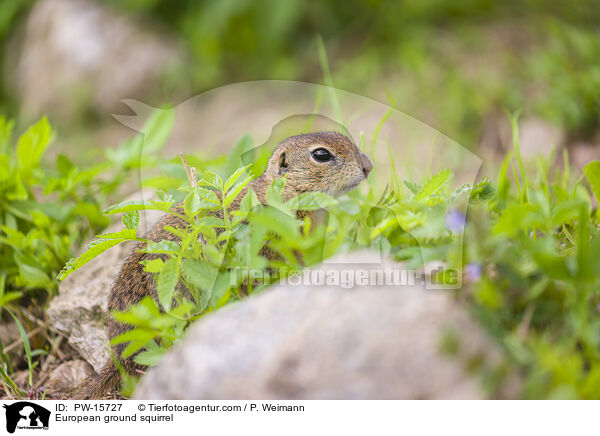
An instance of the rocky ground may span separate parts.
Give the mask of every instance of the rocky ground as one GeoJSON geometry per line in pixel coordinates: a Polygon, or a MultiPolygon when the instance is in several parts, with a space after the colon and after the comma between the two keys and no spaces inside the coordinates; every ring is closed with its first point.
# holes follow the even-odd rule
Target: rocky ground
{"type": "MultiPolygon", "coordinates": [[[[356,285],[350,289],[322,285],[296,286],[287,284],[274,287],[205,317],[192,326],[184,341],[171,350],[164,360],[145,375],[135,393],[137,399],[418,399],[487,398],[491,394],[483,390],[478,374],[482,367],[491,368],[501,363],[499,350],[449,290],[428,290],[421,286],[356,285]],[[443,343],[450,337],[456,338],[455,349],[449,350],[443,343]],[[475,359],[481,365],[477,370],[469,369],[475,359]]],[[[362,251],[334,258],[314,268],[312,272],[359,271],[371,275],[382,269],[403,269],[401,264],[382,259],[378,252],[362,251]]],[[[517,394],[506,385],[506,390],[492,394],[498,396],[513,396],[517,394]]]]}
{"type": "MultiPolygon", "coordinates": [[[[337,287],[281,285],[204,317],[193,326],[184,341],[172,349],[163,362],[143,377],[135,398],[215,398],[314,398],[486,398],[492,393],[482,390],[478,372],[501,365],[500,353],[493,342],[470,317],[464,306],[447,290],[428,290],[418,286],[356,286],[351,289],[337,287]],[[451,354],[443,346],[449,337],[460,338],[451,354]],[[472,361],[479,361],[479,369],[473,373],[472,361]]],[[[49,316],[54,328],[67,338],[72,353],[45,378],[40,377],[41,384],[54,382],[55,389],[69,392],[105,362],[107,342],[102,328],[103,310],[110,285],[111,272],[116,270],[128,250],[124,248],[98,258],[63,285],[59,296],[50,303],[49,316]]],[[[402,265],[381,258],[380,253],[360,252],[333,259],[315,268],[323,271],[356,270],[373,271],[385,268],[402,269],[402,265]]],[[[503,397],[516,395],[514,385],[492,394],[503,397]]]]}
{"type": "MultiPolygon", "coordinates": [[[[203,318],[191,328],[185,340],[172,349],[168,356],[142,379],[135,398],[485,398],[491,394],[482,389],[478,375],[471,373],[473,360],[491,368],[502,364],[496,345],[471,318],[464,306],[449,291],[429,291],[415,286],[398,289],[383,286],[359,287],[347,290],[333,288],[278,286],[203,318]],[[461,340],[454,353],[444,351],[444,340],[457,331],[461,340]]],[[[79,112],[121,112],[121,97],[142,97],[151,91],[157,78],[185,62],[185,54],[176,43],[130,18],[117,16],[95,2],[75,0],[42,0],[34,6],[9,53],[14,93],[22,104],[23,120],[33,119],[50,110],[57,121],[67,123],[79,112]]],[[[41,324],[32,336],[52,333],[52,348],[35,372],[31,398],[69,398],[73,389],[105,362],[108,356],[103,327],[107,297],[112,279],[131,246],[123,245],[108,251],[65,281],[43,317],[32,317],[31,322],[41,324]]],[[[521,150],[525,156],[549,152],[548,144],[569,149],[572,164],[580,168],[588,161],[600,158],[600,137],[587,142],[573,140],[560,128],[538,118],[524,118],[521,124],[521,150]]],[[[241,108],[226,97],[206,107],[195,108],[185,123],[195,128],[192,135],[174,139],[193,148],[208,130],[228,133],[227,122],[242,113],[254,115],[252,107],[241,108]],[[202,127],[193,120],[203,119],[202,127]]],[[[505,114],[490,115],[483,127],[480,152],[484,162],[494,162],[513,146],[505,114]]],[[[100,139],[99,143],[114,145],[130,131],[112,120],[88,135],[100,139]]],[[[374,253],[362,252],[316,268],[338,268],[346,264],[369,269],[374,253]]],[[[15,326],[9,323],[0,326],[5,352],[13,352],[22,344],[15,326]]],[[[511,379],[495,396],[515,397],[517,381],[511,379]]],[[[262,123],[248,115],[238,130],[247,132],[262,123]]],[[[27,385],[28,371],[18,371],[13,378],[19,386],[27,385]]],[[[266,108],[262,120],[268,119],[268,132],[276,119],[266,108]]],[[[0,386],[0,398],[9,398],[0,386]]],[[[402,268],[385,260],[383,265],[402,268]]],[[[119,398],[114,392],[106,398],[119,398]]]]}
{"type": "MultiPolygon", "coordinates": [[[[419,286],[355,286],[349,289],[330,286],[295,286],[288,284],[274,287],[202,318],[190,330],[184,340],[173,348],[159,365],[144,375],[135,394],[136,398],[169,399],[225,399],[260,398],[264,399],[439,398],[509,398],[518,395],[518,379],[510,379],[494,392],[486,391],[481,382],[481,374],[503,366],[501,355],[497,346],[472,318],[453,292],[448,290],[428,290],[419,286]]],[[[52,302],[48,312],[51,331],[59,333],[59,339],[46,360],[35,372],[35,386],[28,394],[33,398],[70,398],[73,391],[105,362],[107,344],[103,329],[105,301],[110,287],[110,278],[128,252],[123,248],[97,259],[63,285],[59,295],[52,302]]],[[[378,252],[363,251],[332,259],[314,269],[323,271],[358,270],[369,272],[386,268],[403,269],[402,265],[382,258],[378,252]]],[[[16,384],[26,386],[27,370],[15,374],[16,384]]],[[[106,395],[107,399],[120,398],[115,391],[106,395]]],[[[18,343],[18,333],[10,332],[18,343]]]]}

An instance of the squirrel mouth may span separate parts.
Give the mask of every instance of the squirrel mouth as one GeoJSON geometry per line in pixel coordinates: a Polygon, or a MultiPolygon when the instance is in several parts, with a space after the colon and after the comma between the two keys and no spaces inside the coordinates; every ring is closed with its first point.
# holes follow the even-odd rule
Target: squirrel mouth
{"type": "Polygon", "coordinates": [[[361,180],[357,181],[355,181],[347,184],[342,187],[339,191],[339,195],[342,195],[349,192],[357,187],[361,182],[361,180]]]}

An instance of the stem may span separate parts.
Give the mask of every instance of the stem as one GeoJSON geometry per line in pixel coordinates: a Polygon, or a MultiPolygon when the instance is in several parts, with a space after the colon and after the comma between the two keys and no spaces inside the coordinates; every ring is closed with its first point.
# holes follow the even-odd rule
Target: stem
{"type": "Polygon", "coordinates": [[[182,162],[191,186],[195,188],[199,185],[197,181],[195,168],[190,168],[185,159],[183,153],[180,152],[179,155],[182,162]]]}
{"type": "Polygon", "coordinates": [[[222,191],[221,199],[222,203],[223,217],[225,224],[225,226],[226,230],[230,230],[231,228],[230,220],[228,215],[227,206],[226,208],[222,200],[225,198],[225,193],[226,192],[222,191]]]}

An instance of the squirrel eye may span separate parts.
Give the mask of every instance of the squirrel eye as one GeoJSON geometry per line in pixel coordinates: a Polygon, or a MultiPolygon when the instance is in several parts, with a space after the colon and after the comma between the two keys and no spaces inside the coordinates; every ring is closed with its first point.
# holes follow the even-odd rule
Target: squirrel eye
{"type": "Polygon", "coordinates": [[[314,159],[319,162],[325,162],[333,160],[333,156],[327,149],[323,148],[319,148],[314,150],[313,150],[311,154],[314,159]]]}

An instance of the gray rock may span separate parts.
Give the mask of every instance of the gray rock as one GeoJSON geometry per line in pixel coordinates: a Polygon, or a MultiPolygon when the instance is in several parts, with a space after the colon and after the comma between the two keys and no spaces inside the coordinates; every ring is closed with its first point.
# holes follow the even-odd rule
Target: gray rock
{"type": "Polygon", "coordinates": [[[70,392],[78,387],[88,378],[92,375],[94,371],[88,363],[82,360],[74,360],[63,363],[52,371],[46,384],[47,387],[53,390],[63,392],[70,392]]]}
{"type": "Polygon", "coordinates": [[[0,324],[0,342],[2,345],[4,352],[9,354],[10,357],[20,358],[23,349],[22,346],[22,342],[17,325],[12,318],[10,320],[6,320],[0,324]],[[10,346],[18,340],[19,345],[15,347],[13,345],[12,350],[6,350],[6,348],[10,346]]]}
{"type": "Polygon", "coordinates": [[[596,160],[600,160],[600,141],[597,143],[589,143],[578,141],[571,144],[569,148],[569,159],[572,166],[582,171],[585,166],[589,163],[596,160]]]}
{"type": "MultiPolygon", "coordinates": [[[[519,124],[519,141],[521,154],[525,157],[532,157],[538,155],[548,157],[552,149],[558,150],[562,147],[565,140],[566,135],[564,130],[542,119],[536,118],[525,118],[519,124]]],[[[507,150],[512,150],[512,143],[508,143],[507,150]]]]}
{"type": "Polygon", "coordinates": [[[0,323],[0,341],[4,347],[5,347],[14,341],[20,338],[20,336],[17,325],[11,318],[11,320],[0,323]]]}
{"type": "MultiPolygon", "coordinates": [[[[171,350],[160,364],[150,370],[142,379],[134,395],[138,399],[404,399],[427,398],[484,398],[478,378],[465,372],[466,361],[476,356],[489,364],[498,363],[500,355],[493,343],[455,300],[450,290],[427,290],[421,286],[355,285],[351,290],[333,286],[287,285],[277,286],[208,315],[191,326],[185,339],[171,350]],[[442,338],[452,332],[459,337],[459,354],[453,357],[441,351],[442,338]]],[[[402,269],[402,265],[385,260],[381,261],[378,253],[358,252],[323,264],[316,270],[331,271],[376,271],[385,268],[402,269]]]]}
{"type": "MultiPolygon", "coordinates": [[[[522,156],[530,160],[536,156],[548,157],[554,146],[555,155],[560,155],[560,149],[565,145],[566,135],[565,130],[543,119],[534,117],[527,117],[519,120],[519,143],[522,156]]],[[[504,112],[494,112],[486,117],[483,122],[479,150],[484,158],[484,163],[487,159],[492,162],[490,169],[496,170],[493,163],[504,158],[505,154],[514,150],[513,136],[510,121],[504,112]]]]}
{"type": "Polygon", "coordinates": [[[146,29],[126,15],[117,13],[99,2],[84,0],[45,0],[35,3],[26,21],[24,28],[12,45],[10,65],[14,65],[13,80],[24,115],[29,118],[37,117],[48,112],[66,119],[75,115],[82,105],[104,113],[120,107],[120,99],[140,96],[157,85],[156,81],[168,70],[181,61],[182,54],[177,45],[154,28],[146,29]]]}
{"type": "MultiPolygon", "coordinates": [[[[47,312],[54,327],[68,338],[68,343],[98,372],[109,358],[109,346],[104,330],[107,299],[114,278],[119,271],[123,261],[129,254],[136,243],[124,243],[110,249],[94,259],[80,269],[74,272],[59,285],[59,294],[52,299],[47,312]]],[[[161,216],[161,212],[147,211],[141,217],[139,231],[146,228],[156,222],[161,216]]],[[[105,232],[116,232],[124,227],[119,221],[108,228],[105,232]]]]}
{"type": "Polygon", "coordinates": [[[67,337],[70,345],[98,372],[108,359],[108,343],[104,330],[104,315],[107,309],[107,299],[114,276],[118,273],[121,263],[135,244],[126,243],[110,249],[67,277],[59,286],[59,294],[51,300],[48,310],[48,315],[54,327],[67,337]]]}

